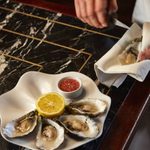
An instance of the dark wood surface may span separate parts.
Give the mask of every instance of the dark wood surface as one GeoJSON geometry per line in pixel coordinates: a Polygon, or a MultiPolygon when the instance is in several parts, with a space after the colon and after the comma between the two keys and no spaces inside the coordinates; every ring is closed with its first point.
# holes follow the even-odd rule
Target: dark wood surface
{"type": "Polygon", "coordinates": [[[51,10],[57,12],[61,12],[68,15],[73,16],[75,16],[75,11],[74,7],[73,2],[72,0],[65,0],[67,1],[60,0],[60,3],[59,0],[53,1],[55,0],[50,1],[52,0],[36,0],[36,2],[33,0],[14,0],[20,2],[21,2],[28,5],[35,6],[39,8],[43,8],[47,10],[51,10]]]}
{"type": "MultiPolygon", "coordinates": [[[[127,149],[129,143],[133,136],[139,121],[144,110],[148,102],[148,98],[150,91],[150,74],[149,74],[144,82],[142,83],[135,81],[129,93],[126,97],[124,101],[118,111],[115,115],[113,122],[109,130],[108,130],[106,135],[105,135],[101,145],[100,144],[100,149],[103,150],[114,150],[127,149]]],[[[31,0],[19,0],[17,1],[25,3],[29,5],[33,5],[37,7],[42,8],[49,10],[60,11],[58,12],[63,12],[70,15],[75,15],[75,13],[72,1],[70,0],[64,2],[62,1],[58,4],[58,0],[54,1],[42,0],[35,0],[37,1],[31,0]],[[69,5],[66,5],[68,1],[69,5]]],[[[114,100],[117,95],[114,95],[117,93],[111,93],[111,90],[109,94],[113,97],[114,100]]],[[[129,18],[125,17],[127,22],[130,24],[129,18]]]]}
{"type": "Polygon", "coordinates": [[[113,150],[128,149],[128,147],[130,143],[135,132],[142,115],[146,109],[149,104],[149,99],[148,97],[150,93],[150,72],[149,74],[143,83],[138,82],[136,81],[133,85],[129,94],[126,98],[115,117],[115,118],[109,131],[105,138],[105,140],[103,140],[100,146],[101,150],[105,150],[105,149],[109,150],[113,150]],[[107,145],[107,149],[106,147],[107,145]]]}

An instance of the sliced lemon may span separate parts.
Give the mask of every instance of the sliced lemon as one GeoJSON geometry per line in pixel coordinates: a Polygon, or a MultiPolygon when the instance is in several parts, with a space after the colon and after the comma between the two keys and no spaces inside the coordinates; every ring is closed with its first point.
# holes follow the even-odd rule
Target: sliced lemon
{"type": "Polygon", "coordinates": [[[45,117],[53,117],[61,115],[63,113],[65,105],[64,97],[57,93],[53,92],[47,94],[40,96],[42,97],[39,97],[36,103],[36,107],[38,112],[39,112],[39,114],[45,117]]]}

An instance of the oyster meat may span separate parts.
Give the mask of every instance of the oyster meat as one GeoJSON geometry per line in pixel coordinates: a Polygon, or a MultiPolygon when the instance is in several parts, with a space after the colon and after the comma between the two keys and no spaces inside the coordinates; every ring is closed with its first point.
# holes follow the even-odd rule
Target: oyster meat
{"type": "Polygon", "coordinates": [[[99,130],[98,126],[97,126],[95,121],[91,119],[87,116],[79,115],[63,115],[65,116],[61,116],[59,119],[61,123],[65,128],[65,129],[71,133],[80,137],[87,138],[93,138],[97,136],[99,132],[99,130]]]}
{"type": "Polygon", "coordinates": [[[36,137],[36,145],[39,149],[46,150],[52,150],[57,148],[64,140],[64,128],[60,126],[60,125],[53,121],[49,119],[42,118],[40,122],[39,129],[38,133],[36,137]]]}
{"type": "Polygon", "coordinates": [[[118,57],[119,60],[122,65],[131,64],[136,62],[137,60],[138,55],[141,44],[141,40],[142,40],[141,38],[137,38],[132,41],[131,42],[125,49],[118,57]]]}
{"type": "Polygon", "coordinates": [[[5,128],[3,129],[3,133],[7,136],[11,138],[18,137],[20,137],[28,134],[32,132],[36,126],[37,124],[38,116],[36,112],[34,111],[31,112],[21,117],[6,124],[5,128]]]}
{"type": "Polygon", "coordinates": [[[87,100],[82,100],[70,103],[66,108],[70,113],[74,114],[78,114],[87,115],[91,117],[94,117],[98,115],[102,114],[106,111],[107,107],[106,101],[105,103],[104,101],[97,99],[85,99],[87,100]]]}

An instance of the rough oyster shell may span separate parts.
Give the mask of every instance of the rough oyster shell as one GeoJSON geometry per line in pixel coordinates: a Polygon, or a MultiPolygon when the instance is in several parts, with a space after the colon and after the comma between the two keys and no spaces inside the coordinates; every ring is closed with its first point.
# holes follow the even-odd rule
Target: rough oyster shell
{"type": "Polygon", "coordinates": [[[105,103],[104,101],[97,99],[85,99],[87,100],[82,100],[70,103],[66,108],[70,113],[74,114],[78,114],[87,115],[91,117],[94,117],[100,114],[102,114],[106,111],[107,107],[106,101],[105,103]]]}
{"type": "Polygon", "coordinates": [[[3,129],[3,133],[7,136],[11,138],[24,136],[32,132],[36,126],[37,124],[38,116],[36,112],[34,111],[31,112],[21,117],[6,124],[5,128],[3,129]]]}
{"type": "Polygon", "coordinates": [[[61,123],[65,128],[65,129],[71,133],[80,137],[87,138],[93,138],[97,136],[99,132],[99,130],[98,126],[97,126],[95,121],[91,119],[87,116],[79,115],[64,115],[59,118],[59,120],[61,123]]]}
{"type": "Polygon", "coordinates": [[[40,122],[39,129],[38,133],[36,137],[36,146],[41,149],[44,150],[52,150],[57,148],[64,140],[64,128],[60,126],[60,125],[53,121],[49,119],[45,119],[43,118],[40,122]]]}

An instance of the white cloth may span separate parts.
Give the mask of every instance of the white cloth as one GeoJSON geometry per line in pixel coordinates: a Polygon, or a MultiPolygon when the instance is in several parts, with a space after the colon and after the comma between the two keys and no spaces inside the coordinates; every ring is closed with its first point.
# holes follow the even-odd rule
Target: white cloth
{"type": "Polygon", "coordinates": [[[122,28],[129,29],[129,27],[127,25],[116,19],[115,21],[115,25],[122,27],[122,28]]]}
{"type": "MultiPolygon", "coordinates": [[[[121,84],[124,80],[126,76],[127,75],[128,75],[134,78],[139,81],[143,82],[145,78],[150,70],[150,60],[145,60],[140,62],[127,65],[122,65],[118,59],[117,59],[119,55],[120,54],[124,51],[126,46],[132,41],[136,38],[140,38],[142,35],[142,30],[137,24],[133,24],[131,27],[116,44],[101,58],[95,63],[95,71],[98,78],[100,82],[104,84],[109,87],[112,85],[116,86],[117,87],[121,85],[121,84]]],[[[149,35],[150,33],[150,27],[147,32],[149,35]]],[[[141,49],[142,48],[139,48],[139,52],[141,49]]],[[[142,40],[142,43],[146,43],[144,42],[142,40]]],[[[149,24],[150,26],[150,23],[148,23],[149,24]]],[[[150,44],[150,39],[149,42],[150,44]]]]}
{"type": "Polygon", "coordinates": [[[136,1],[133,13],[133,17],[132,18],[133,22],[139,23],[142,24],[145,22],[146,22],[150,21],[150,0],[136,0],[136,1]]]}

